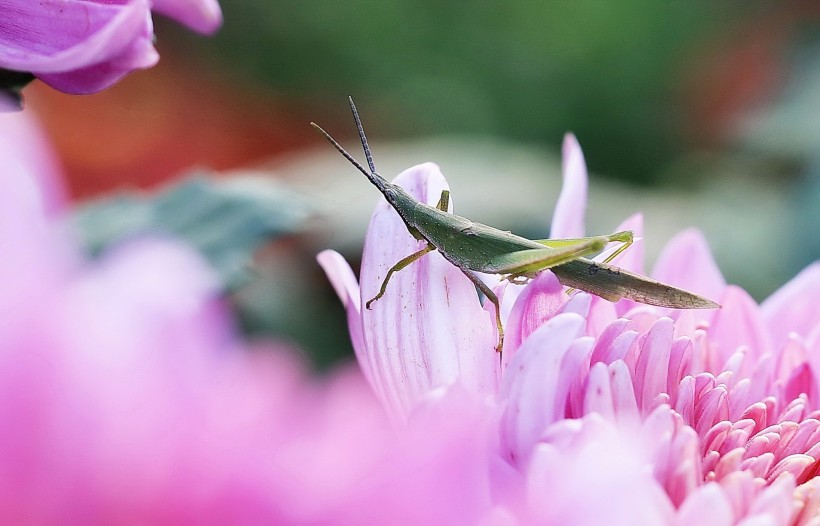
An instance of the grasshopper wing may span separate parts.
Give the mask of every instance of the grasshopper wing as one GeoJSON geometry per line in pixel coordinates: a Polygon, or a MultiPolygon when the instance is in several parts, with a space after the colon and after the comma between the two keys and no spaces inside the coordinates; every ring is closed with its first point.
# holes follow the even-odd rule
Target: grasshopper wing
{"type": "Polygon", "coordinates": [[[563,285],[586,291],[612,301],[627,298],[645,304],[663,307],[682,309],[706,309],[721,308],[717,303],[690,292],[611,265],[596,262],[582,258],[572,261],[551,269],[563,285]]]}

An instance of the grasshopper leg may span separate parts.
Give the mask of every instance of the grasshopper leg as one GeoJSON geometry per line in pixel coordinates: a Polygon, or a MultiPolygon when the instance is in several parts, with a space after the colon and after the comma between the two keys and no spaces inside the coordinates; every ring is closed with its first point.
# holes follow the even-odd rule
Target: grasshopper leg
{"type": "Polygon", "coordinates": [[[462,273],[466,275],[487,298],[490,301],[494,304],[496,317],[496,321],[498,333],[498,342],[495,350],[501,354],[503,347],[504,333],[503,326],[500,315],[500,301],[493,291],[482,281],[478,275],[471,271],[461,268],[462,273]]]}
{"type": "Polygon", "coordinates": [[[368,301],[367,301],[365,305],[367,309],[371,309],[371,305],[385,294],[387,285],[393,274],[403,269],[431,251],[435,250],[435,246],[428,243],[424,248],[402,259],[392,267],[388,271],[381,285],[379,293],[368,301]]]}
{"type": "Polygon", "coordinates": [[[447,212],[449,208],[449,200],[450,194],[449,190],[442,190],[438,203],[436,208],[442,211],[447,212]]]}
{"type": "Polygon", "coordinates": [[[620,242],[621,246],[610,255],[604,259],[603,263],[609,263],[624,251],[630,247],[634,240],[634,236],[632,231],[621,231],[607,236],[609,242],[620,242]]]}

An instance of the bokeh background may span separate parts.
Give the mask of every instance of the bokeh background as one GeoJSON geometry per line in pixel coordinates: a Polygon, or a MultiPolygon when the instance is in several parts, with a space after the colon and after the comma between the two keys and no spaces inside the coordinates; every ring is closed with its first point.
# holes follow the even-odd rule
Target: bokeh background
{"type": "Polygon", "coordinates": [[[357,98],[381,173],[392,175],[420,161],[437,161],[450,182],[459,214],[532,237],[544,237],[560,184],[560,145],[565,131],[576,133],[593,175],[587,231],[606,234],[633,211],[644,211],[649,264],[665,240],[684,227],[702,228],[726,277],[761,300],[820,254],[820,4],[812,1],[648,1],[448,2],[419,0],[279,2],[221,1],[226,24],[214,38],[206,39],[157,19],[159,67],[134,74],[103,94],[81,97],[60,94],[36,82],[25,90],[27,109],[41,118],[60,155],[78,211],[78,224],[93,251],[116,239],[118,226],[145,212],[133,200],[157,201],[188,221],[167,220],[167,230],[207,247],[238,235],[223,203],[214,214],[202,212],[208,193],[190,182],[192,172],[235,182],[242,192],[264,194],[276,217],[228,256],[214,249],[236,269],[244,253],[253,257],[247,272],[227,275],[228,298],[237,305],[238,322],[249,334],[290,340],[310,354],[319,368],[351,355],[343,312],[315,262],[315,253],[326,246],[341,250],[356,267],[366,222],[378,195],[307,124],[316,120],[358,154],[346,96],[357,98]]]}

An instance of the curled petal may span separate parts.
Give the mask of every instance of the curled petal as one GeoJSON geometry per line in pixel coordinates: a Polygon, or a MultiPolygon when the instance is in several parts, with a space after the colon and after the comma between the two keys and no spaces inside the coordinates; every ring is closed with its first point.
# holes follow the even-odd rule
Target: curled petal
{"type": "Polygon", "coordinates": [[[0,21],[0,67],[18,71],[29,71],[37,73],[56,73],[81,68],[102,62],[119,55],[140,35],[151,39],[150,3],[146,0],[135,0],[123,3],[86,1],[34,2],[5,0],[0,6],[4,12],[3,21],[0,21]]]}
{"type": "Polygon", "coordinates": [[[69,94],[84,94],[95,93],[107,88],[116,83],[129,73],[138,69],[145,69],[153,66],[159,61],[159,56],[151,41],[152,30],[150,24],[140,37],[135,39],[121,53],[109,57],[104,61],[85,67],[64,72],[48,73],[42,73],[36,72],[39,79],[56,89],[69,94]]]}
{"type": "Polygon", "coordinates": [[[222,25],[222,13],[217,0],[152,0],[153,10],[165,15],[194,30],[204,34],[212,34],[222,25]]]}
{"type": "Polygon", "coordinates": [[[584,219],[587,202],[587,171],[582,151],[574,134],[569,133],[565,135],[562,151],[562,163],[563,185],[553,216],[550,237],[555,238],[578,238],[584,236],[584,219]]]}
{"type": "Polygon", "coordinates": [[[0,68],[30,72],[57,89],[74,94],[92,93],[106,88],[134,69],[150,67],[156,63],[158,56],[153,46],[153,28],[148,0],[134,0],[127,2],[95,2],[74,0],[61,2],[14,2],[4,8],[4,19],[15,23],[0,22],[0,68]]]}
{"type": "Polygon", "coordinates": [[[0,69],[31,73],[56,89],[69,93],[79,94],[94,93],[110,86],[135,69],[147,68],[157,63],[158,55],[153,45],[152,7],[203,33],[213,33],[221,25],[221,13],[217,0],[76,0],[48,1],[2,0],[0,4],[0,69]]]}

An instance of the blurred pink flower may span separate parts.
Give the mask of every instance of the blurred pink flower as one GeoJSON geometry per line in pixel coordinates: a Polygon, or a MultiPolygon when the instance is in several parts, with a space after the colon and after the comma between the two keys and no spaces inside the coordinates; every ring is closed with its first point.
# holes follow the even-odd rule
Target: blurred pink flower
{"type": "MultiPolygon", "coordinates": [[[[74,247],[59,219],[60,210],[49,206],[45,196],[60,192],[53,177],[33,177],[40,156],[50,154],[34,141],[19,149],[17,127],[0,126],[0,161],[6,174],[0,200],[0,467],[0,518],[9,524],[475,524],[490,511],[490,447],[492,416],[482,401],[464,389],[428,393],[405,427],[396,430],[358,372],[345,369],[321,380],[309,379],[294,354],[280,348],[250,349],[234,333],[213,273],[189,248],[170,240],[135,239],[88,263],[74,247]]],[[[0,116],[0,124],[30,125],[25,114],[0,116]]]]}
{"type": "Polygon", "coordinates": [[[152,10],[169,16],[199,32],[212,34],[222,23],[221,13],[217,0],[66,0],[60,1],[0,0],[0,69],[31,73],[58,90],[76,94],[92,93],[105,89],[133,70],[150,67],[158,61],[158,55],[153,45],[152,10]]]}
{"type": "MultiPolygon", "coordinates": [[[[363,301],[373,297],[388,267],[422,246],[409,235],[396,214],[382,200],[374,213],[365,244],[359,287],[351,269],[338,254],[325,250],[318,258],[346,307],[350,332],[360,366],[385,407],[401,423],[432,390],[454,385],[488,399],[499,415],[492,485],[507,519],[541,523],[580,524],[820,524],[820,346],[820,262],[811,265],[759,306],[743,290],[725,283],[700,232],[687,230],[668,242],[651,275],[717,300],[723,308],[715,311],[673,311],[622,301],[614,304],[581,292],[569,297],[553,275],[546,270],[524,287],[500,283],[507,336],[502,360],[494,352],[492,309],[482,310],[471,282],[434,252],[392,277],[387,294],[366,310],[363,301]]],[[[587,178],[582,153],[573,136],[564,143],[564,186],[553,220],[553,237],[583,236],[587,178]]],[[[395,180],[422,201],[433,204],[446,184],[436,165],[424,164],[405,171],[395,180]]],[[[615,262],[620,266],[642,273],[642,247],[638,243],[615,262]]],[[[629,228],[641,235],[642,217],[636,214],[614,230],[629,228]]]]}

